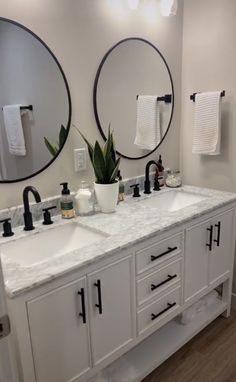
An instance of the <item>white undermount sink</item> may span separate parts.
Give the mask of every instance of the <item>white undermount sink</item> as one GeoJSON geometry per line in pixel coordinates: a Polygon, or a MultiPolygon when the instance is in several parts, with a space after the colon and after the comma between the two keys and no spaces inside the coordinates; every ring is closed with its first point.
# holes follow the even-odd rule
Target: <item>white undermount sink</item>
{"type": "Polygon", "coordinates": [[[42,232],[39,232],[27,237],[26,237],[1,245],[1,253],[9,259],[25,267],[41,263],[50,259],[53,258],[59,257],[77,249],[80,249],[102,240],[107,237],[107,235],[84,227],[74,222],[72,222],[67,224],[51,228],[42,232]]]}
{"type": "Polygon", "coordinates": [[[166,211],[170,212],[177,211],[191,205],[193,205],[207,198],[207,196],[196,194],[191,192],[176,190],[172,190],[174,191],[169,191],[161,193],[156,192],[156,194],[138,200],[142,205],[146,205],[150,207],[156,208],[160,211],[166,211]]]}

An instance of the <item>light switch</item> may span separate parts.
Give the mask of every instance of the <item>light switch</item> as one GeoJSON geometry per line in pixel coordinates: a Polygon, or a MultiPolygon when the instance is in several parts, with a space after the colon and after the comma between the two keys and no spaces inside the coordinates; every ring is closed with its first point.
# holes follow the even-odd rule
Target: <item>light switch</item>
{"type": "Polygon", "coordinates": [[[78,149],[74,149],[74,167],[76,172],[82,171],[86,170],[87,166],[86,154],[86,150],[85,148],[82,148],[78,149]]]}

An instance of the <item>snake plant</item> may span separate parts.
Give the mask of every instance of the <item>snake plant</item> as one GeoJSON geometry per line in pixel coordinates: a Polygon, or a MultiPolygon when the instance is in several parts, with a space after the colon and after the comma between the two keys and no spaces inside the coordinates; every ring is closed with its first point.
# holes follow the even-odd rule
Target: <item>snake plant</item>
{"type": "Polygon", "coordinates": [[[44,137],[44,141],[47,148],[53,157],[55,157],[60,149],[61,149],[66,139],[67,135],[67,131],[63,125],[61,125],[61,128],[59,134],[59,142],[55,145],[51,144],[46,137],[44,137]]]}
{"type": "Polygon", "coordinates": [[[97,140],[94,146],[88,142],[88,141],[85,137],[75,125],[73,125],[82,137],[87,145],[90,159],[95,173],[96,183],[101,184],[111,184],[116,182],[117,174],[119,169],[120,159],[116,157],[115,145],[114,144],[113,134],[110,130],[110,125],[108,132],[108,137],[103,147],[102,148],[97,140]]]}

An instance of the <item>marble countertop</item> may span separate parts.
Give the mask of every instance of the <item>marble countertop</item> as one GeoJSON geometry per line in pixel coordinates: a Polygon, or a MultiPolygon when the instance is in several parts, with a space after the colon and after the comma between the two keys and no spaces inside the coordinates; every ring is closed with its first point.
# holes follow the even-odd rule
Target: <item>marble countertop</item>
{"type": "MultiPolygon", "coordinates": [[[[72,221],[99,232],[105,233],[107,237],[96,243],[80,249],[71,252],[58,257],[51,258],[46,261],[30,266],[23,266],[15,262],[3,254],[1,255],[6,291],[9,297],[13,298],[21,294],[74,270],[79,269],[117,252],[130,246],[152,237],[158,233],[162,233],[170,229],[175,228],[184,223],[192,220],[217,208],[236,202],[236,194],[225,192],[189,186],[184,186],[178,189],[179,192],[189,192],[204,196],[205,199],[194,204],[173,212],[160,211],[157,207],[152,207],[142,203],[140,198],[136,199],[129,196],[126,200],[118,205],[115,213],[109,214],[98,213],[92,216],[86,217],[78,217],[72,221]]],[[[68,224],[72,222],[63,220],[59,217],[56,217],[53,226],[43,226],[40,221],[35,224],[35,230],[30,232],[24,232],[22,227],[15,228],[15,235],[10,238],[0,238],[0,254],[2,244],[20,239],[26,236],[40,234],[43,230],[56,229],[59,225],[68,224]]],[[[173,191],[171,189],[164,189],[157,193],[153,193],[149,196],[142,196],[142,199],[147,198],[157,198],[164,193],[173,191]]]]}

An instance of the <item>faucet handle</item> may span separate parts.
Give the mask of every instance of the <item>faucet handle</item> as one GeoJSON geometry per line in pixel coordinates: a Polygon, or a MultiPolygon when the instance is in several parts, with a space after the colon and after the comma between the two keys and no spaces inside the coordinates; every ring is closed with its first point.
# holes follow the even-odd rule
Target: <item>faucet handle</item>
{"type": "Polygon", "coordinates": [[[14,235],[13,231],[12,233],[11,221],[10,223],[11,219],[12,218],[8,218],[1,220],[0,223],[3,223],[3,232],[2,236],[5,237],[10,237],[14,235]]]}
{"type": "Polygon", "coordinates": [[[50,206],[52,207],[48,207],[43,209],[44,213],[43,216],[44,220],[42,224],[45,225],[49,225],[53,224],[53,221],[51,219],[51,215],[49,211],[58,207],[54,206],[50,206]]]}
{"type": "Polygon", "coordinates": [[[134,184],[129,187],[132,188],[133,188],[133,197],[140,197],[141,196],[139,190],[139,184],[134,184]]]}

